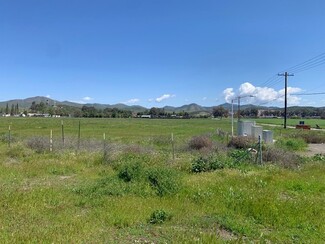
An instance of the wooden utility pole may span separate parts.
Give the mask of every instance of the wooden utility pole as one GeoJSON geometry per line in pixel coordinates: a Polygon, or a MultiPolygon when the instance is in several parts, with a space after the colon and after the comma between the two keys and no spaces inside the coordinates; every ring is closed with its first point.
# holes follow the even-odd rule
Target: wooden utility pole
{"type": "Polygon", "coordinates": [[[287,120],[287,88],[288,76],[294,76],[294,74],[289,74],[288,72],[284,72],[286,73],[278,74],[278,76],[284,76],[285,78],[285,100],[284,115],[284,127],[286,130],[287,120]]]}

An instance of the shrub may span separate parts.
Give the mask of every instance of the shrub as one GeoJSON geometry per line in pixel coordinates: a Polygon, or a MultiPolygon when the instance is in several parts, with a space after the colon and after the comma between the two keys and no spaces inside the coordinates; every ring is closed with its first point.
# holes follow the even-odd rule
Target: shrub
{"type": "Polygon", "coordinates": [[[301,138],[307,143],[325,143],[325,137],[324,133],[313,131],[304,131],[300,133],[298,133],[294,136],[297,138],[301,138]]]}
{"type": "Polygon", "coordinates": [[[192,168],[191,171],[195,173],[205,172],[210,171],[210,163],[208,159],[209,158],[205,158],[201,156],[198,158],[193,160],[192,164],[192,168]]]}
{"type": "Polygon", "coordinates": [[[120,171],[119,169],[118,177],[126,182],[134,181],[135,180],[140,178],[143,173],[141,164],[137,162],[132,162],[130,163],[126,163],[122,165],[120,171]]]}
{"type": "Polygon", "coordinates": [[[221,155],[215,156],[216,155],[211,155],[207,157],[200,156],[192,161],[192,166],[191,171],[194,173],[207,172],[225,168],[231,168],[235,167],[235,162],[231,159],[227,157],[221,155]]]}
{"type": "Polygon", "coordinates": [[[161,210],[155,210],[151,215],[148,222],[151,224],[161,224],[166,221],[171,219],[171,215],[166,212],[167,211],[161,210]]]}
{"type": "Polygon", "coordinates": [[[315,161],[325,161],[325,154],[318,154],[314,155],[312,159],[315,161]]]}
{"type": "Polygon", "coordinates": [[[49,142],[48,138],[40,137],[32,137],[27,140],[27,147],[33,150],[38,153],[42,153],[48,150],[49,150],[49,142]]]}
{"type": "Polygon", "coordinates": [[[277,148],[273,146],[272,146],[265,148],[262,155],[263,157],[263,161],[266,162],[271,162],[284,167],[287,168],[294,168],[298,167],[302,160],[299,156],[294,153],[287,150],[281,148],[277,148]]]}
{"type": "Polygon", "coordinates": [[[234,150],[229,153],[229,156],[239,161],[242,161],[251,159],[251,155],[249,151],[247,150],[240,149],[238,150],[234,150]]]}
{"type": "Polygon", "coordinates": [[[151,186],[155,191],[158,196],[162,197],[162,196],[174,194],[179,190],[180,186],[180,181],[179,177],[172,169],[166,168],[151,168],[148,172],[148,179],[151,186]]]}
{"type": "Polygon", "coordinates": [[[213,145],[212,140],[207,136],[195,136],[194,138],[193,136],[189,142],[189,148],[193,150],[200,150],[204,148],[211,149],[213,145]]]}
{"type": "Polygon", "coordinates": [[[253,145],[257,143],[256,139],[252,138],[253,137],[243,136],[236,136],[238,137],[233,137],[228,144],[228,147],[232,147],[238,149],[247,149],[253,147],[253,145]]]}

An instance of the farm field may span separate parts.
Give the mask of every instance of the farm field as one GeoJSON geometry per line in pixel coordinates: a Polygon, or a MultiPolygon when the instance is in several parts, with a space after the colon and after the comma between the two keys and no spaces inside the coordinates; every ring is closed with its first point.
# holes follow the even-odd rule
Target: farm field
{"type": "MultiPolygon", "coordinates": [[[[288,126],[292,126],[294,127],[299,124],[300,121],[304,121],[304,123],[311,126],[311,128],[316,128],[316,125],[318,125],[323,129],[325,129],[325,120],[323,119],[287,119],[287,124],[288,126]]],[[[263,124],[270,124],[279,125],[283,125],[284,121],[283,118],[279,119],[280,118],[261,118],[257,119],[252,119],[258,123],[263,124]]]]}
{"type": "MultiPolygon", "coordinates": [[[[230,120],[195,119],[184,120],[106,119],[63,119],[66,144],[62,146],[61,119],[37,118],[0,118],[0,158],[0,243],[38,242],[47,243],[60,242],[89,243],[204,243],[243,242],[301,242],[322,243],[325,239],[325,158],[322,154],[307,158],[301,158],[278,147],[269,151],[265,144],[265,157],[275,150],[275,154],[286,152],[282,158],[259,165],[241,149],[226,147],[228,139],[216,134],[217,128],[230,133],[230,120]],[[82,147],[77,151],[76,143],[80,120],[82,147]],[[50,129],[53,133],[53,153],[48,148],[50,129]],[[8,145],[8,128],[10,124],[12,141],[8,145]],[[174,147],[170,137],[172,132],[174,137],[174,147]],[[102,139],[105,132],[107,140],[102,139]]],[[[279,146],[293,146],[285,140],[279,146]]]]}

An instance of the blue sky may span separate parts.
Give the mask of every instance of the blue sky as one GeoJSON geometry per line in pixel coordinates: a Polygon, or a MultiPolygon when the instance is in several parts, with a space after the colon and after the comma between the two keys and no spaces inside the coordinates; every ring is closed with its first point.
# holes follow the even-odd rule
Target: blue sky
{"type": "MultiPolygon", "coordinates": [[[[113,104],[122,102],[130,105],[135,104],[147,107],[178,106],[191,103],[196,103],[207,106],[215,106],[237,96],[254,95],[255,97],[242,100],[248,103],[283,106],[283,77],[277,77],[276,74],[325,52],[325,0],[298,1],[294,0],[251,1],[231,0],[98,0],[87,1],[79,0],[0,0],[0,101],[35,96],[49,96],[54,99],[82,102],[113,104]]],[[[298,73],[289,78],[290,95],[289,104],[325,106],[325,95],[301,96],[296,94],[325,91],[325,64],[315,67],[311,68],[298,73]]],[[[318,63],[323,64],[321,58],[318,63]]]]}

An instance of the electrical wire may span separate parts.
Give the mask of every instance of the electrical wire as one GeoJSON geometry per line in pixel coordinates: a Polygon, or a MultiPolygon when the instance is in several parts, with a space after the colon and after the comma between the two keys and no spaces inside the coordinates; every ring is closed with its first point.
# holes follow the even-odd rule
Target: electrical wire
{"type": "MultiPolygon", "coordinates": [[[[296,65],[290,67],[283,71],[279,72],[280,73],[288,72],[293,73],[300,73],[325,64],[325,52],[318,55],[303,62],[296,65]]],[[[267,86],[271,88],[272,88],[276,85],[283,80],[277,75],[273,75],[275,76],[272,76],[259,86],[267,86]]]]}
{"type": "Polygon", "coordinates": [[[317,92],[315,93],[308,93],[294,94],[292,95],[298,96],[313,95],[324,95],[325,93],[325,92],[317,92]]]}
{"type": "Polygon", "coordinates": [[[298,70],[305,68],[307,66],[311,66],[315,64],[315,63],[324,62],[325,60],[325,52],[323,53],[322,53],[301,63],[298,64],[290,67],[279,73],[288,72],[296,72],[298,70]]]}

